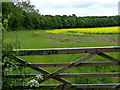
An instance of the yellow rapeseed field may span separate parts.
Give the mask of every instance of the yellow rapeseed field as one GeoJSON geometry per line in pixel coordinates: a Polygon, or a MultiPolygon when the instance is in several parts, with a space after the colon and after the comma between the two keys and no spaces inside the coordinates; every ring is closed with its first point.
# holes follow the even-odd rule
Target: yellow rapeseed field
{"type": "Polygon", "coordinates": [[[120,33],[120,30],[118,28],[120,27],[103,27],[101,28],[78,28],[64,29],[59,29],[49,30],[45,31],[48,33],[52,33],[56,34],[60,33],[63,34],[74,34],[78,35],[91,34],[113,34],[111,33],[116,34],[120,33]]]}

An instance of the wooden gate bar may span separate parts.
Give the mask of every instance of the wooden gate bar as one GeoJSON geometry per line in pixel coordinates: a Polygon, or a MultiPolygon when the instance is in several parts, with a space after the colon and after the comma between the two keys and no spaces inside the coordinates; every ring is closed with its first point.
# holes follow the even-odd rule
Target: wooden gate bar
{"type": "Polygon", "coordinates": [[[109,90],[119,90],[120,89],[120,85],[116,85],[118,86],[115,86],[111,89],[109,90]]]}
{"type": "Polygon", "coordinates": [[[79,77],[120,77],[120,73],[80,73],[78,74],[59,74],[58,77],[66,78],[79,77]]]}
{"type": "MultiPolygon", "coordinates": [[[[86,63],[88,62],[84,63],[81,63],[75,66],[75,67],[86,66],[109,66],[116,65],[120,65],[120,61],[118,62],[90,62],[86,63]]],[[[26,66],[30,65],[31,66],[44,67],[63,67],[70,64],[71,63],[31,63],[33,64],[29,64],[26,66]]]]}
{"type": "MultiPolygon", "coordinates": [[[[47,74],[51,74],[49,72],[39,68],[34,66],[29,66],[29,63],[28,63],[20,58],[16,57],[15,58],[16,60],[21,63],[25,65],[26,64],[28,64],[28,68],[29,67],[33,69],[46,75],[47,74]]],[[[72,83],[68,81],[61,78],[52,77],[54,78],[52,79],[55,79],[65,84],[72,84],[72,83]]]]}
{"type": "MultiPolygon", "coordinates": [[[[77,74],[60,74],[56,77],[63,78],[67,78],[80,77],[120,77],[120,73],[81,73],[77,74]]],[[[30,75],[22,74],[18,75],[14,74],[7,74],[9,75],[5,75],[5,77],[14,78],[24,78],[35,77],[36,75],[40,75],[38,74],[28,74],[30,75]]]]}
{"type": "Polygon", "coordinates": [[[51,49],[15,49],[11,52],[15,53],[19,52],[20,56],[24,56],[35,55],[49,55],[64,54],[73,54],[88,53],[93,53],[108,52],[120,52],[120,47],[119,46],[115,47],[116,46],[112,46],[110,47],[89,47],[75,48],[57,48],[53,49],[55,48],[51,49]]]}
{"type": "MultiPolygon", "coordinates": [[[[120,84],[74,84],[69,87],[71,88],[80,88],[78,89],[83,88],[98,88],[96,89],[101,88],[108,88],[109,89],[115,87],[113,88],[118,87],[120,86],[120,84]]],[[[40,85],[39,87],[35,87],[25,86],[13,86],[10,88],[14,89],[18,88],[21,89],[19,88],[24,89],[22,88],[27,89],[35,89],[48,88],[59,88],[63,89],[68,87],[65,85],[40,85]]]]}

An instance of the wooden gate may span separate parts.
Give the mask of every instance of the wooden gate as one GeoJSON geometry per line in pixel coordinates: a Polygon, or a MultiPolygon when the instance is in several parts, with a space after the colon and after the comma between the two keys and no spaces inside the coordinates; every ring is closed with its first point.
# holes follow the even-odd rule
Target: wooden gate
{"type": "MultiPolygon", "coordinates": [[[[64,84],[58,85],[42,85],[40,84],[39,87],[21,86],[12,86],[12,88],[27,88],[25,89],[32,88],[78,88],[82,90],[84,90],[86,88],[109,88],[111,90],[117,90],[120,86],[120,84],[119,83],[115,84],[116,83],[110,84],[75,84],[64,79],[64,78],[79,77],[119,77],[120,75],[120,73],[119,72],[115,73],[88,73],[70,74],[59,74],[73,67],[86,66],[105,66],[116,65],[116,66],[120,65],[120,60],[117,59],[110,56],[104,53],[111,52],[120,52],[120,47],[118,46],[112,46],[110,47],[92,47],[74,48],[63,48],[45,49],[25,49],[13,50],[13,53],[19,52],[20,56],[40,55],[50,55],[67,54],[74,54],[87,53],[89,54],[71,63],[43,63],[35,64],[29,63],[22,59],[16,56],[15,59],[24,66],[27,66],[39,72],[43,73],[43,80],[39,80],[40,83],[41,83],[51,78],[52,78],[64,84]],[[109,62],[83,62],[94,56],[97,55],[98,55],[105,58],[109,60],[109,62]],[[41,68],[42,67],[63,67],[57,70],[52,73],[49,72],[41,68]]],[[[35,76],[37,75],[25,75],[21,74],[23,75],[5,75],[6,77],[17,78],[30,77],[35,76]]]]}

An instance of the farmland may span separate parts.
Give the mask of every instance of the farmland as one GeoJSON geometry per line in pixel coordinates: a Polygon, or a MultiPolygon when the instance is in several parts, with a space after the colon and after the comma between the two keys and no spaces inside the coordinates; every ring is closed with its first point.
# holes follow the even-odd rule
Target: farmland
{"type": "Polygon", "coordinates": [[[120,31],[117,29],[120,27],[107,27],[103,28],[80,28],[66,29],[56,29],[51,31],[47,31],[45,32],[52,33],[58,34],[58,33],[70,35],[72,34],[76,35],[80,35],[91,34],[116,34],[120,33],[120,31]]]}
{"type": "MultiPolygon", "coordinates": [[[[118,46],[118,35],[116,29],[118,27],[113,27],[111,28],[115,28],[111,31],[115,33],[111,34],[97,34],[93,33],[84,35],[75,35],[74,33],[69,35],[70,34],[62,34],[61,32],[65,31],[63,30],[65,29],[60,30],[57,30],[57,35],[56,33],[51,33],[50,32],[56,32],[56,30],[36,30],[26,31],[25,30],[21,31],[16,31],[6,32],[5,35],[5,41],[10,42],[14,41],[19,42],[21,50],[22,49],[32,49],[51,48],[61,48],[80,47],[90,47],[109,46],[118,46]],[[59,34],[58,31],[60,32],[59,34]]],[[[68,55],[59,55],[41,56],[28,56],[20,57],[31,63],[57,63],[72,62],[75,60],[76,60],[85,55],[86,54],[72,54],[68,55]]],[[[112,66],[103,66],[105,67],[99,66],[89,66],[85,67],[75,67],[68,70],[63,73],[92,73],[113,72],[118,72],[118,67],[112,66]]],[[[95,78],[71,78],[67,80],[74,82],[75,83],[79,83],[83,84],[87,83],[91,84],[92,83],[116,83],[118,82],[117,78],[113,77],[108,78],[97,78],[93,77],[95,78]]],[[[23,70],[22,71],[16,70],[12,72],[11,71],[7,71],[7,73],[12,74],[16,73],[19,74],[23,73],[26,74],[39,74],[39,73],[29,68],[23,68],[23,70]]],[[[107,62],[109,61],[105,59],[98,56],[96,56],[86,61],[89,62],[99,62],[103,61],[107,62]]],[[[55,80],[51,79],[46,82],[43,83],[46,84],[54,84],[61,83],[55,80]]],[[[58,67],[52,67],[48,68],[44,67],[44,69],[50,71],[48,72],[52,72],[60,68],[58,67]]],[[[78,29],[66,29],[66,32],[71,31],[82,31],[82,29],[80,28],[78,29]]],[[[107,54],[117,58],[118,58],[118,54],[114,53],[109,53],[107,54]]],[[[26,80],[23,80],[26,85],[29,80],[30,79],[25,79],[26,80]]],[[[100,32],[100,28],[97,28],[96,27],[96,31],[98,29],[100,32]]],[[[91,29],[91,30],[95,30],[95,28],[92,28],[91,29]]],[[[86,32],[83,29],[84,33],[86,32]]],[[[106,29],[110,28],[112,27],[109,27],[106,29]]],[[[87,28],[85,29],[87,30],[87,28]]]]}

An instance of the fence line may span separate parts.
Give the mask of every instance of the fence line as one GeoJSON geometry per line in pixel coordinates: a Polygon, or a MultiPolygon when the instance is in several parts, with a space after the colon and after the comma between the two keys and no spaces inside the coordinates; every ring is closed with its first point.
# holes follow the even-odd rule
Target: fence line
{"type": "MultiPolygon", "coordinates": [[[[19,55],[22,56],[39,55],[50,55],[67,54],[75,54],[88,53],[88,55],[86,55],[77,60],[70,63],[33,63],[29,63],[22,59],[17,56],[15,58],[20,64],[21,65],[29,67],[41,73],[43,73],[43,80],[39,80],[39,83],[41,83],[48,80],[52,78],[64,84],[58,85],[40,85],[38,88],[81,88],[83,90],[86,88],[107,88],[116,89],[120,87],[120,84],[73,84],[73,83],[69,81],[64,79],[65,78],[82,77],[120,77],[120,73],[119,72],[113,73],[85,73],[67,74],[59,74],[73,67],[91,66],[110,66],[114,65],[116,66],[120,65],[120,60],[117,59],[112,57],[112,56],[105,54],[105,52],[111,52],[109,53],[116,52],[120,52],[120,47],[118,46],[112,46],[108,47],[92,47],[74,48],[63,48],[45,49],[19,49],[11,51],[14,53],[18,53],[19,51],[19,55]],[[83,62],[94,56],[97,55],[98,55],[109,60],[109,62],[83,62]],[[57,70],[52,73],[49,72],[41,68],[42,67],[63,67],[57,70]]],[[[25,74],[18,75],[14,74],[16,75],[5,75],[5,77],[10,78],[27,78],[36,76],[36,74],[24,75],[25,74]]],[[[29,86],[12,86],[12,88],[32,88],[29,86]]],[[[37,88],[38,87],[31,87],[33,88],[37,88]]],[[[18,65],[19,67],[19,64],[18,65]]]]}

